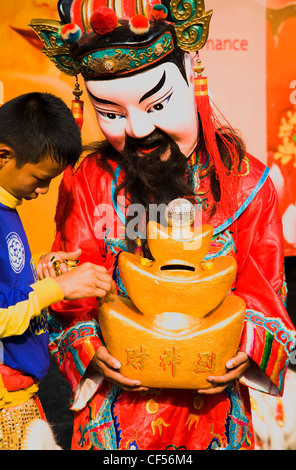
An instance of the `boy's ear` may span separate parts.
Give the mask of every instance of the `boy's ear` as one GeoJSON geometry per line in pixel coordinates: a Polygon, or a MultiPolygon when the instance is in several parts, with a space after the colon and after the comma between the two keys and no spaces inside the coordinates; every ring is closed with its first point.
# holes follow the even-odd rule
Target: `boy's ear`
{"type": "Polygon", "coordinates": [[[0,144],[0,168],[2,168],[13,156],[13,151],[9,146],[3,145],[0,144]]]}

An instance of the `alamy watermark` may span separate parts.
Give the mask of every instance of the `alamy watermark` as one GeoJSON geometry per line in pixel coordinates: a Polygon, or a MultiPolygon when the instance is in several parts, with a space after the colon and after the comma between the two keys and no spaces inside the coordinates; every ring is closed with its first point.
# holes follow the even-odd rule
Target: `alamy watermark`
{"type": "Polygon", "coordinates": [[[290,364],[295,365],[296,365],[296,349],[295,349],[291,352],[289,360],[290,364]]]}
{"type": "MultiPolygon", "coordinates": [[[[141,204],[133,204],[127,205],[126,200],[124,196],[119,196],[116,201],[116,205],[105,203],[100,204],[95,207],[94,216],[95,220],[94,231],[95,237],[100,240],[108,238],[125,240],[125,238],[134,239],[138,238],[147,239],[147,223],[150,221],[156,221],[161,225],[161,230],[149,234],[149,238],[155,239],[157,238],[166,239],[171,237],[178,239],[190,239],[190,235],[195,238],[202,234],[202,204],[192,204],[183,199],[177,199],[168,204],[149,204],[148,210],[141,204]],[[114,206],[116,209],[117,216],[114,214],[114,206]]],[[[183,249],[187,249],[185,245],[183,249]]]]}

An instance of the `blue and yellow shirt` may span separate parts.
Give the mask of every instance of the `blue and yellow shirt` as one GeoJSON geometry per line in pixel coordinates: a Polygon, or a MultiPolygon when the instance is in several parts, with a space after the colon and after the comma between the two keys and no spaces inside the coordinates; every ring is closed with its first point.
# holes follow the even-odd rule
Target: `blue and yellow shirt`
{"type": "Polygon", "coordinates": [[[11,368],[30,376],[36,381],[43,379],[47,373],[49,365],[48,344],[48,331],[46,309],[49,305],[63,299],[63,292],[57,283],[51,278],[38,281],[35,267],[24,229],[16,208],[22,202],[0,187],[0,312],[0,339],[2,346],[1,362],[11,368]]]}

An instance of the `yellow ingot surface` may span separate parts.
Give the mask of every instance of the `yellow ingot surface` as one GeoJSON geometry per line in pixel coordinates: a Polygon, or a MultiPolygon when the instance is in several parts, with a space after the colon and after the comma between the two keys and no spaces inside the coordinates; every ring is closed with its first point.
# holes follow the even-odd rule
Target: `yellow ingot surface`
{"type": "Polygon", "coordinates": [[[161,264],[156,261],[150,267],[143,266],[138,259],[132,254],[124,252],[119,256],[119,267],[123,283],[128,294],[138,309],[143,313],[149,315],[153,312],[153,315],[165,312],[189,313],[195,317],[202,317],[212,310],[223,300],[230,288],[235,278],[236,270],[236,263],[233,257],[220,257],[215,260],[213,267],[210,271],[205,271],[198,265],[192,267],[194,271],[188,270],[188,266],[176,264],[161,264]]]}
{"type": "Polygon", "coordinates": [[[147,235],[149,248],[154,259],[164,264],[178,260],[185,264],[195,265],[200,263],[206,255],[209,249],[212,240],[213,232],[213,228],[209,225],[198,226],[197,228],[193,229],[191,227],[180,229],[165,228],[153,221],[150,221],[147,226],[147,235]],[[178,237],[182,234],[182,238],[178,237]]]}
{"type": "Polygon", "coordinates": [[[245,311],[245,305],[243,300],[236,296],[231,295],[226,297],[222,304],[207,317],[196,321],[192,316],[178,313],[160,314],[155,317],[144,315],[136,309],[134,305],[130,300],[117,296],[112,296],[100,307],[100,323],[104,339],[110,353],[120,361],[122,366],[119,372],[130,378],[140,380],[144,386],[160,388],[182,388],[186,389],[211,388],[212,386],[206,379],[211,375],[223,375],[226,371],[225,364],[237,352],[245,311]]]}
{"type": "Polygon", "coordinates": [[[111,295],[99,309],[99,320],[108,351],[121,362],[121,373],[127,377],[140,380],[143,385],[151,387],[196,389],[213,387],[206,379],[211,375],[221,375],[226,372],[225,363],[236,354],[240,339],[245,313],[245,303],[241,298],[228,294],[235,279],[237,267],[235,259],[230,256],[219,256],[209,260],[204,260],[211,243],[213,232],[212,226],[206,225],[194,229],[190,226],[165,229],[155,222],[149,222],[147,229],[149,249],[155,260],[150,261],[133,254],[122,252],[119,258],[119,267],[121,278],[130,299],[111,295]]]}

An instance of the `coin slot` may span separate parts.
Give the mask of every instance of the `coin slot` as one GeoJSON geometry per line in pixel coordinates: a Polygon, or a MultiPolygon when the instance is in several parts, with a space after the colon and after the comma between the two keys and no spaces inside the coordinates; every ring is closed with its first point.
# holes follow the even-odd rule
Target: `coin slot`
{"type": "Polygon", "coordinates": [[[165,265],[161,267],[160,268],[161,271],[176,271],[174,270],[189,271],[194,272],[195,270],[196,269],[192,266],[188,266],[184,265],[175,264],[173,265],[165,265]]]}

